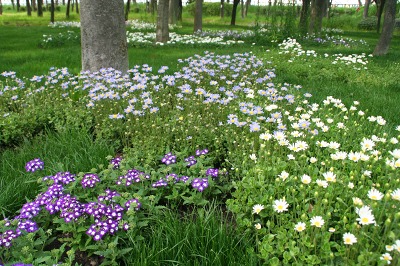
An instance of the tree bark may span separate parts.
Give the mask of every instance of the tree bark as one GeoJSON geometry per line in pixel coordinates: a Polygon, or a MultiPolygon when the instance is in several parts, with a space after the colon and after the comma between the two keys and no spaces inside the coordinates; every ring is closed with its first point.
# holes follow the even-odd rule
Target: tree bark
{"type": "Polygon", "coordinates": [[[244,0],[241,0],[240,5],[241,3],[241,17],[243,20],[244,16],[244,0]]]}
{"type": "Polygon", "coordinates": [[[150,0],[150,12],[153,16],[154,15],[156,11],[156,9],[158,13],[157,4],[157,0],[150,0]]]}
{"type": "Polygon", "coordinates": [[[358,4],[360,8],[361,7],[364,5],[362,5],[362,1],[360,0],[358,0],[358,4]]]}
{"type": "Polygon", "coordinates": [[[169,29],[168,25],[169,15],[169,0],[159,0],[157,8],[157,15],[156,36],[156,42],[158,42],[165,43],[169,41],[169,29]]]}
{"type": "Polygon", "coordinates": [[[15,8],[15,1],[13,0],[11,0],[12,6],[13,11],[15,8]]]}
{"type": "Polygon", "coordinates": [[[386,0],[380,0],[380,2],[378,10],[378,14],[377,29],[377,33],[379,33],[380,32],[381,20],[385,4],[386,0]]]}
{"type": "Polygon", "coordinates": [[[131,0],[127,0],[127,2],[125,12],[125,21],[129,21],[128,20],[130,9],[130,4],[131,0]]]}
{"type": "Polygon", "coordinates": [[[220,17],[223,18],[224,16],[224,0],[219,1],[221,2],[220,11],[220,17]]]}
{"type": "Polygon", "coordinates": [[[169,0],[169,24],[176,24],[178,20],[179,14],[179,0],[169,0]]]}
{"type": "Polygon", "coordinates": [[[368,16],[369,6],[370,6],[371,0],[365,0],[364,6],[363,17],[365,20],[368,16]]]}
{"type": "Polygon", "coordinates": [[[42,17],[43,15],[43,4],[42,0],[38,0],[37,5],[37,13],[39,17],[42,17]]]}
{"type": "Polygon", "coordinates": [[[79,14],[79,5],[78,0],[76,0],[76,9],[75,9],[77,14],[79,14]]]}
{"type": "Polygon", "coordinates": [[[70,14],[70,12],[71,0],[69,0],[67,1],[66,10],[66,18],[69,18],[70,14]]]}
{"type": "Polygon", "coordinates": [[[310,0],[302,0],[302,6],[300,14],[300,17],[299,28],[302,34],[306,34],[307,33],[309,18],[310,0]]]}
{"type": "Polygon", "coordinates": [[[202,30],[202,14],[203,0],[196,0],[195,5],[195,9],[194,26],[194,33],[203,31],[202,30]]]}
{"type": "Polygon", "coordinates": [[[248,10],[251,3],[251,0],[246,0],[245,9],[245,16],[246,18],[248,14],[248,10]]]}
{"type": "Polygon", "coordinates": [[[233,4],[232,13],[231,19],[231,23],[230,25],[234,26],[236,22],[236,19],[237,7],[240,2],[240,0],[234,0],[233,4]]]}
{"type": "Polygon", "coordinates": [[[31,16],[31,8],[30,1],[28,0],[26,0],[26,4],[27,14],[29,16],[31,16]]]}
{"type": "Polygon", "coordinates": [[[373,55],[378,56],[385,55],[388,53],[390,44],[392,37],[395,24],[396,8],[396,0],[386,0],[386,8],[384,18],[384,22],[382,32],[378,43],[374,50],[373,55]]]}
{"type": "Polygon", "coordinates": [[[51,15],[51,23],[54,23],[55,19],[55,13],[54,15],[55,11],[55,5],[54,0],[51,0],[51,5],[50,9],[51,15]]]}
{"type": "Polygon", "coordinates": [[[37,11],[36,0],[31,0],[31,9],[36,12],[37,11]]]}
{"type": "Polygon", "coordinates": [[[112,68],[120,71],[126,73],[129,67],[128,58],[128,53],[126,31],[124,17],[124,0],[118,0],[111,1],[107,0],[81,0],[81,38],[82,60],[82,70],[97,71],[103,68],[112,68]]]}
{"type": "Polygon", "coordinates": [[[3,11],[3,9],[2,0],[0,0],[0,15],[2,15],[3,11]]]}
{"type": "Polygon", "coordinates": [[[316,34],[320,33],[320,32],[322,28],[322,21],[323,17],[326,12],[327,5],[327,1],[325,0],[311,0],[311,18],[309,28],[309,33],[311,34],[315,33],[316,34]]]}

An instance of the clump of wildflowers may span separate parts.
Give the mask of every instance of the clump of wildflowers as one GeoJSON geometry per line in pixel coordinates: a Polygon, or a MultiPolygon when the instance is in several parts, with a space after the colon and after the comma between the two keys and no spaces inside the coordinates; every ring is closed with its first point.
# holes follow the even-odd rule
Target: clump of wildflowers
{"type": "Polygon", "coordinates": [[[174,155],[170,152],[166,154],[165,154],[161,161],[163,163],[167,165],[173,164],[176,163],[176,156],[174,155]]]}
{"type": "Polygon", "coordinates": [[[38,170],[43,170],[44,168],[44,163],[41,159],[37,158],[34,159],[26,163],[25,168],[27,172],[36,172],[38,170]]]}
{"type": "Polygon", "coordinates": [[[206,178],[195,178],[192,182],[191,184],[193,188],[200,192],[201,192],[206,188],[208,187],[209,183],[208,184],[208,179],[206,178]]]}

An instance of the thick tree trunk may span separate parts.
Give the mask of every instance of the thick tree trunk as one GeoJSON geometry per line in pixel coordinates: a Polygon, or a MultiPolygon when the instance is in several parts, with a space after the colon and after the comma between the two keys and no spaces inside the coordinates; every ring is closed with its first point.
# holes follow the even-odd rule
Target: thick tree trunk
{"type": "Polygon", "coordinates": [[[380,2],[378,10],[378,14],[377,29],[377,33],[379,33],[380,32],[381,20],[384,8],[386,1],[387,0],[380,0],[380,2]]]}
{"type": "Polygon", "coordinates": [[[221,0],[220,13],[220,17],[223,18],[224,16],[224,0],[221,0]]]}
{"type": "Polygon", "coordinates": [[[241,0],[241,4],[240,2],[241,6],[241,17],[243,20],[244,16],[244,0],[241,0]]]}
{"type": "Polygon", "coordinates": [[[237,7],[240,2],[240,0],[234,0],[233,5],[232,12],[231,21],[231,25],[234,26],[236,22],[236,19],[237,7]]]}
{"type": "Polygon", "coordinates": [[[158,42],[165,43],[169,41],[169,29],[168,25],[169,15],[169,0],[159,0],[157,8],[157,16],[156,37],[156,42],[158,42]]]}
{"type": "Polygon", "coordinates": [[[51,5],[50,9],[51,15],[51,23],[54,23],[55,19],[55,13],[54,15],[55,11],[55,5],[54,0],[51,0],[51,5]]]}
{"type": "Polygon", "coordinates": [[[129,21],[128,20],[130,9],[130,4],[131,0],[127,0],[127,2],[125,12],[125,21],[129,21]]]}
{"type": "Polygon", "coordinates": [[[176,24],[178,20],[179,14],[179,0],[169,0],[169,24],[176,24]]]}
{"type": "Polygon", "coordinates": [[[128,61],[128,54],[126,32],[124,17],[124,0],[98,0],[94,1],[90,0],[81,0],[81,38],[82,60],[82,70],[97,71],[103,68],[113,68],[124,73],[127,72],[129,66],[128,61]]]}
{"type": "Polygon", "coordinates": [[[311,34],[315,33],[316,34],[320,33],[320,32],[322,28],[322,21],[323,17],[326,12],[327,5],[327,1],[325,0],[311,0],[311,18],[309,28],[309,33],[311,34]]]}
{"type": "Polygon", "coordinates": [[[43,15],[43,4],[42,0],[38,0],[37,7],[37,13],[39,17],[42,17],[43,15]]]}
{"type": "Polygon", "coordinates": [[[202,30],[202,14],[203,0],[196,0],[195,5],[195,9],[194,26],[194,32],[201,32],[202,30]]]}
{"type": "Polygon", "coordinates": [[[368,17],[369,5],[370,7],[371,0],[365,0],[364,6],[363,17],[364,19],[368,17]]]}
{"type": "Polygon", "coordinates": [[[69,0],[67,1],[66,10],[66,18],[69,18],[70,14],[70,12],[71,0],[69,0]]]}
{"type": "Polygon", "coordinates": [[[26,5],[27,15],[30,16],[31,16],[31,10],[32,12],[30,2],[29,0],[26,0],[26,5]]]}
{"type": "Polygon", "coordinates": [[[21,11],[20,10],[20,0],[16,0],[17,6],[17,12],[21,11]]]}
{"type": "Polygon", "coordinates": [[[395,24],[396,8],[396,0],[386,0],[386,5],[385,3],[386,8],[384,18],[384,23],[381,35],[378,43],[374,50],[373,55],[378,56],[387,54],[390,44],[395,24]]]}
{"type": "Polygon", "coordinates": [[[307,33],[309,18],[310,0],[303,0],[302,2],[302,6],[300,14],[300,17],[299,28],[302,34],[306,34],[307,33]]]}
{"type": "Polygon", "coordinates": [[[179,4],[178,15],[178,21],[182,22],[183,6],[182,0],[178,0],[179,4]]]}

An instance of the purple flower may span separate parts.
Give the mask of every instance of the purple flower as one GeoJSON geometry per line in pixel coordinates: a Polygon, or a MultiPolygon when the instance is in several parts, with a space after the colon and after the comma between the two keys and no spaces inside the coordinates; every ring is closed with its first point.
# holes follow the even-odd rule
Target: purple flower
{"type": "Polygon", "coordinates": [[[159,180],[155,183],[152,184],[152,187],[157,187],[164,186],[164,187],[168,185],[168,182],[166,180],[162,179],[159,180]]]}
{"type": "Polygon", "coordinates": [[[114,170],[115,169],[118,169],[120,165],[121,160],[122,162],[122,157],[118,156],[114,158],[109,162],[113,165],[114,170]]]}
{"type": "Polygon", "coordinates": [[[127,174],[123,176],[120,176],[116,182],[117,185],[121,185],[123,184],[126,186],[130,186],[133,182],[137,183],[141,181],[143,177],[149,180],[150,176],[140,171],[135,169],[130,169],[132,170],[128,170],[127,174]]]}
{"type": "Polygon", "coordinates": [[[218,177],[219,169],[215,168],[210,168],[206,170],[206,174],[207,176],[218,177]]]}
{"type": "Polygon", "coordinates": [[[96,183],[100,182],[98,175],[94,174],[85,174],[81,182],[82,187],[85,188],[93,188],[96,184],[96,183]]]}
{"type": "Polygon", "coordinates": [[[105,190],[106,194],[107,195],[102,195],[98,196],[98,200],[101,202],[104,201],[111,201],[112,199],[113,198],[117,196],[121,196],[120,195],[118,192],[110,190],[111,189],[107,189],[105,190]]]}
{"type": "Polygon", "coordinates": [[[170,152],[166,154],[165,154],[161,161],[163,163],[167,165],[169,165],[175,163],[176,163],[176,156],[174,155],[170,152]]]}
{"type": "Polygon", "coordinates": [[[18,224],[18,229],[20,230],[24,230],[29,233],[34,232],[38,230],[38,227],[35,221],[29,220],[23,220],[25,221],[20,221],[18,224]]]}
{"type": "Polygon", "coordinates": [[[194,156],[189,156],[191,157],[185,158],[185,162],[189,163],[187,165],[187,167],[189,167],[194,165],[198,162],[197,161],[194,156]]]}
{"type": "Polygon", "coordinates": [[[206,188],[208,187],[208,179],[206,178],[195,178],[192,182],[191,184],[193,188],[194,188],[200,192],[201,192],[206,188]]]}
{"type": "Polygon", "coordinates": [[[198,156],[204,155],[208,153],[208,149],[199,150],[199,149],[195,152],[197,157],[198,156]]]}
{"type": "Polygon", "coordinates": [[[128,211],[132,205],[133,207],[134,205],[135,210],[139,210],[141,206],[141,204],[138,199],[132,199],[128,200],[125,204],[125,207],[128,211]]]}
{"type": "Polygon", "coordinates": [[[30,161],[26,163],[25,168],[27,172],[34,172],[38,170],[43,170],[44,168],[44,162],[40,160],[42,159],[36,158],[35,159],[30,161]]]}

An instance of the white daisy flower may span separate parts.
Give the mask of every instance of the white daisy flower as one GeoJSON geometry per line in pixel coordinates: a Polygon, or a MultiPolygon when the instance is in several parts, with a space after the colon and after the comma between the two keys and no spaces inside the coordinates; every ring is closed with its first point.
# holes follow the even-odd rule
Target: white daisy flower
{"type": "Polygon", "coordinates": [[[253,214],[259,214],[264,208],[264,206],[260,204],[257,204],[253,206],[253,214]]]}
{"type": "Polygon", "coordinates": [[[343,237],[344,244],[348,245],[352,245],[357,242],[357,239],[353,234],[349,233],[345,233],[344,232],[343,237]]]}
{"type": "Polygon", "coordinates": [[[367,195],[370,199],[374,200],[378,200],[378,201],[382,199],[384,195],[384,194],[377,190],[378,189],[372,188],[373,189],[369,190],[367,195]]]}
{"type": "Polygon", "coordinates": [[[283,212],[288,210],[289,205],[286,201],[285,199],[281,199],[279,200],[275,200],[273,206],[274,210],[279,213],[283,212]]]}
{"type": "Polygon", "coordinates": [[[311,225],[316,227],[320,228],[324,225],[324,221],[322,217],[320,216],[316,216],[312,217],[310,221],[311,225]]]}
{"type": "Polygon", "coordinates": [[[303,222],[299,222],[295,225],[294,230],[298,231],[296,232],[301,232],[305,230],[306,228],[306,224],[303,222]]]}
{"type": "Polygon", "coordinates": [[[359,216],[359,218],[355,219],[362,225],[375,224],[375,218],[373,214],[372,215],[372,210],[368,207],[370,206],[364,206],[360,208],[356,208],[356,212],[359,216]]]}

